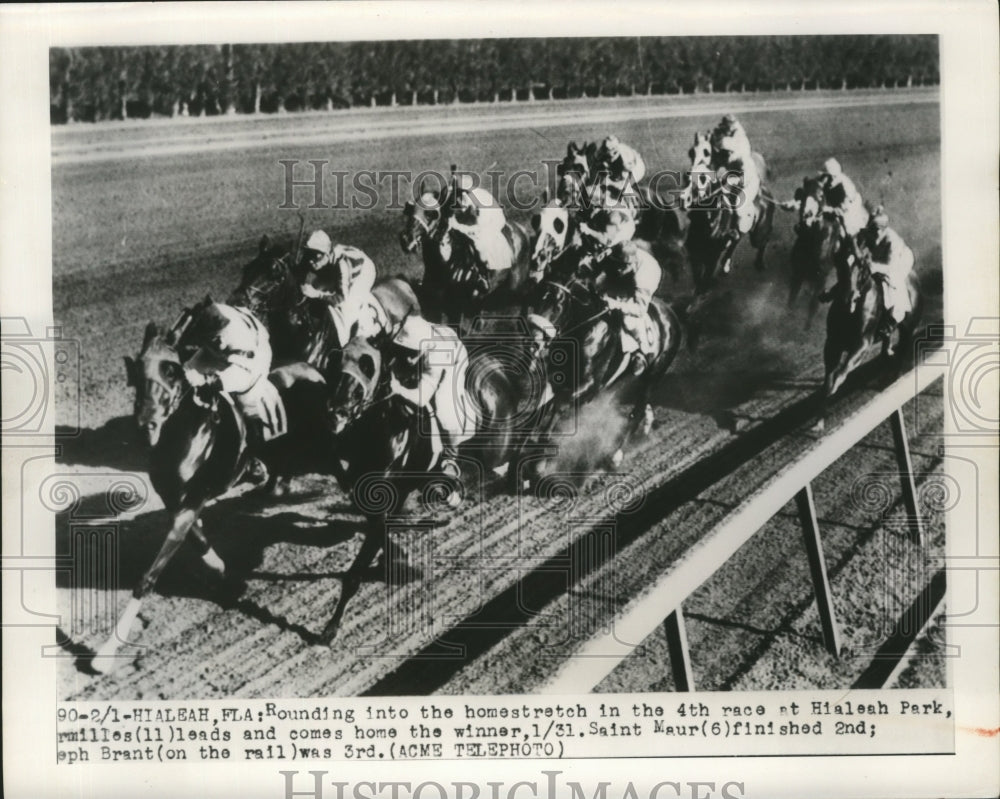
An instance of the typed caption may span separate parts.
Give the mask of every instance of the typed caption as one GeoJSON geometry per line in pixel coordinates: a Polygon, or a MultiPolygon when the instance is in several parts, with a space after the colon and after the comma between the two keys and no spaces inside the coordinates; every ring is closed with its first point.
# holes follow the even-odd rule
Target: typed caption
{"type": "Polygon", "coordinates": [[[57,709],[56,763],[219,761],[303,761],[574,758],[736,755],[913,754],[948,753],[955,749],[952,694],[946,690],[907,691],[801,691],[774,693],[666,695],[658,694],[573,697],[523,697],[396,699],[233,700],[198,702],[61,703],[57,709]]]}

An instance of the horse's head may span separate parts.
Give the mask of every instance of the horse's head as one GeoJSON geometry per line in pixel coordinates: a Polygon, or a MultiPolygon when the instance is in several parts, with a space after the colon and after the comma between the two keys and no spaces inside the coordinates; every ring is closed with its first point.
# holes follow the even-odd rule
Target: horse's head
{"type": "Polygon", "coordinates": [[[403,210],[404,218],[403,228],[399,235],[400,245],[405,253],[415,253],[424,241],[435,236],[442,222],[446,193],[433,190],[425,190],[422,186],[417,195],[417,200],[406,203],[403,210]]]}
{"type": "Polygon", "coordinates": [[[703,199],[712,191],[714,185],[716,172],[711,164],[712,158],[712,148],[710,137],[705,133],[697,132],[692,146],[688,152],[691,164],[688,176],[688,190],[692,201],[703,199]]]}
{"type": "Polygon", "coordinates": [[[585,176],[574,172],[570,172],[560,176],[556,185],[556,199],[559,205],[569,208],[578,209],[583,206],[586,194],[585,190],[586,180],[585,176]]]}
{"type": "Polygon", "coordinates": [[[532,336],[533,349],[536,356],[541,356],[546,353],[553,339],[564,334],[593,311],[595,302],[594,294],[582,279],[568,275],[565,279],[550,279],[541,285],[538,300],[527,317],[532,336]]]}
{"type": "Polygon", "coordinates": [[[567,209],[556,204],[545,205],[532,219],[532,223],[537,235],[531,258],[530,272],[534,275],[542,276],[553,258],[566,247],[570,221],[567,209]]]}
{"type": "Polygon", "coordinates": [[[354,337],[344,349],[341,356],[340,372],[327,401],[327,422],[331,431],[336,435],[342,433],[347,426],[353,422],[371,405],[381,380],[383,360],[381,352],[366,339],[362,337],[354,337]]]}
{"type": "Polygon", "coordinates": [[[137,359],[125,356],[125,362],[128,385],[133,387],[136,391],[133,412],[138,426],[145,435],[150,446],[155,446],[159,439],[163,424],[176,408],[182,396],[185,383],[182,364],[174,343],[170,341],[169,334],[162,333],[155,323],[151,322],[146,327],[142,348],[137,359]]]}
{"type": "Polygon", "coordinates": [[[803,186],[797,189],[794,196],[799,205],[799,221],[798,226],[800,231],[815,230],[823,220],[823,212],[824,202],[822,181],[816,177],[808,177],[803,180],[803,186]]]}
{"type": "Polygon", "coordinates": [[[585,182],[590,179],[593,157],[588,152],[587,146],[580,147],[574,142],[569,142],[566,155],[557,168],[557,177],[562,178],[572,178],[579,182],[585,182]]]}
{"type": "Polygon", "coordinates": [[[240,284],[227,300],[227,304],[245,308],[258,317],[266,317],[269,312],[288,304],[289,297],[299,295],[300,291],[291,264],[291,255],[272,245],[269,238],[265,235],[260,242],[257,256],[243,267],[240,284]]]}
{"type": "Polygon", "coordinates": [[[694,141],[688,153],[692,168],[705,167],[710,166],[712,158],[712,147],[709,135],[700,131],[695,133],[694,141]]]}

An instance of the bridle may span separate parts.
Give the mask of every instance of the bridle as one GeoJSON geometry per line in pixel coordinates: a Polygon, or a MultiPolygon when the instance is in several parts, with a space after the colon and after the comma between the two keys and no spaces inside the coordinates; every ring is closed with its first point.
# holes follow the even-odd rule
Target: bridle
{"type": "MultiPolygon", "coordinates": [[[[248,285],[240,288],[239,291],[246,296],[248,309],[254,313],[262,307],[273,310],[270,306],[270,300],[276,293],[287,285],[292,272],[287,262],[288,252],[286,254],[274,259],[270,268],[281,265],[283,272],[283,277],[275,279],[265,288],[257,287],[253,281],[248,285]]],[[[289,308],[295,308],[303,304],[306,298],[300,289],[298,300],[289,303],[289,308]]]]}
{"type": "MultiPolygon", "coordinates": [[[[142,384],[142,399],[152,401],[156,406],[164,409],[164,418],[169,418],[177,409],[183,400],[193,388],[189,385],[185,388],[168,382],[157,377],[145,376],[142,384]]],[[[180,366],[180,361],[173,362],[180,366]]],[[[137,402],[140,396],[137,392],[137,402]]]]}
{"type": "MultiPolygon", "coordinates": [[[[577,296],[572,287],[577,286],[585,288],[579,279],[574,278],[564,283],[552,280],[546,282],[547,288],[552,288],[556,290],[563,296],[581,306],[585,305],[584,301],[577,296]]],[[[591,316],[564,330],[560,331],[560,336],[567,336],[579,329],[586,327],[592,324],[608,313],[608,308],[603,308],[591,316]]]]}

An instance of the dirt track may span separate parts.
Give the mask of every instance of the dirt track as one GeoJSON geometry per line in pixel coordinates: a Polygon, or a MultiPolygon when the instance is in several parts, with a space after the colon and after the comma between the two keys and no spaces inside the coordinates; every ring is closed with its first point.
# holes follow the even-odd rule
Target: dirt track
{"type": "MultiPolygon", "coordinates": [[[[93,678],[65,665],[59,694],[76,698],[269,696],[444,691],[489,692],[530,690],[543,676],[545,657],[566,630],[580,636],[592,622],[709,527],[724,504],[756,487],[792,450],[750,452],[734,477],[711,491],[690,476],[715,457],[719,476],[739,464],[727,461],[760,426],[784,413],[790,428],[807,420],[801,407],[819,380],[822,323],[805,332],[802,312],[783,308],[792,219],[780,216],[765,274],[739,268],[731,279],[731,297],[708,324],[699,350],[683,353],[657,396],[657,427],[622,471],[585,496],[554,482],[546,496],[511,497],[486,476],[446,528],[398,530],[392,537],[411,569],[388,586],[376,571],[350,605],[333,649],[317,650],[306,643],[332,613],[343,574],[359,543],[359,519],[328,480],[302,479],[287,502],[264,505],[245,499],[224,500],[205,512],[205,530],[246,587],[239,595],[222,596],[188,551],[178,557],[144,607],[137,643],[148,647],[109,678],[93,678]],[[626,522],[616,534],[614,569],[587,551],[594,527],[625,493],[648,497],[663,485],[679,494],[660,526],[626,522]]],[[[462,132],[330,145],[288,143],[100,163],[54,164],[54,314],[68,336],[81,340],[80,408],[63,399],[59,420],[82,423],[82,436],[66,439],[60,472],[142,471],[122,418],[131,408],[120,357],[137,349],[147,319],[167,320],[207,292],[226,294],[262,232],[290,233],[298,219],[275,209],[284,196],[278,159],[329,158],[344,168],[445,169],[452,162],[472,168],[495,162],[509,173],[538,159],[559,157],[567,138],[595,138],[608,126],[535,127],[474,136],[462,132]]],[[[883,200],[918,255],[918,269],[930,298],[929,321],[941,316],[938,105],[923,102],[880,107],[780,110],[747,116],[750,138],[768,158],[776,195],[783,198],[829,154],[836,154],[865,194],[883,200]]],[[[699,672],[699,688],[848,686],[858,675],[832,667],[794,676],[766,665],[767,653],[816,631],[792,633],[808,615],[809,589],[793,524],[763,537],[764,548],[744,552],[692,601],[692,650],[712,653],[699,672]]],[[[77,647],[98,641],[83,621],[108,598],[120,603],[159,545],[165,519],[154,498],[116,526],[120,591],[108,597],[100,580],[61,586],[63,599],[78,604],[79,630],[68,631],[77,647]]],[[[849,478],[866,469],[883,472],[885,454],[877,440],[838,471],[820,501],[840,532],[829,540],[831,562],[843,563],[845,605],[865,604],[850,579],[852,556],[876,535],[870,523],[843,509],[849,478]]],[[[384,273],[413,270],[395,245],[398,211],[306,211],[308,219],[369,252],[384,273]]],[[[717,114],[674,120],[625,121],[631,106],[622,103],[618,134],[638,147],[653,167],[681,168],[692,130],[710,126],[717,114]]],[[[653,641],[608,679],[608,690],[662,688],[663,653],[653,641]]],[[[685,295],[691,288],[665,277],[660,291],[667,297],[685,295]]],[[[915,440],[926,473],[936,469],[935,453],[915,440]]],[[[83,509],[100,516],[104,499],[98,485],[83,509]]],[[[62,545],[76,529],[64,513],[56,526],[62,545]]],[[[859,388],[837,410],[842,416],[867,395],[859,388]]],[[[924,428],[937,418],[924,402],[924,428]]],[[[596,429],[595,419],[581,419],[580,430],[596,429]]]]}

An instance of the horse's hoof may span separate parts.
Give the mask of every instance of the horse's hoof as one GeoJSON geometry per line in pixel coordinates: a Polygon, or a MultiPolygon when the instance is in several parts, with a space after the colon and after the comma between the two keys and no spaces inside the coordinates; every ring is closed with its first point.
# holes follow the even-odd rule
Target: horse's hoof
{"type": "Polygon", "coordinates": [[[225,576],[225,564],[213,549],[209,549],[202,557],[203,562],[208,568],[219,576],[225,576]]]}
{"type": "Polygon", "coordinates": [[[91,669],[99,674],[104,675],[109,674],[116,669],[123,659],[118,657],[113,654],[97,654],[92,659],[90,663],[91,669]]]}
{"type": "Polygon", "coordinates": [[[613,455],[611,459],[611,463],[612,467],[616,469],[620,467],[624,460],[624,454],[622,449],[618,449],[613,455]]]}

